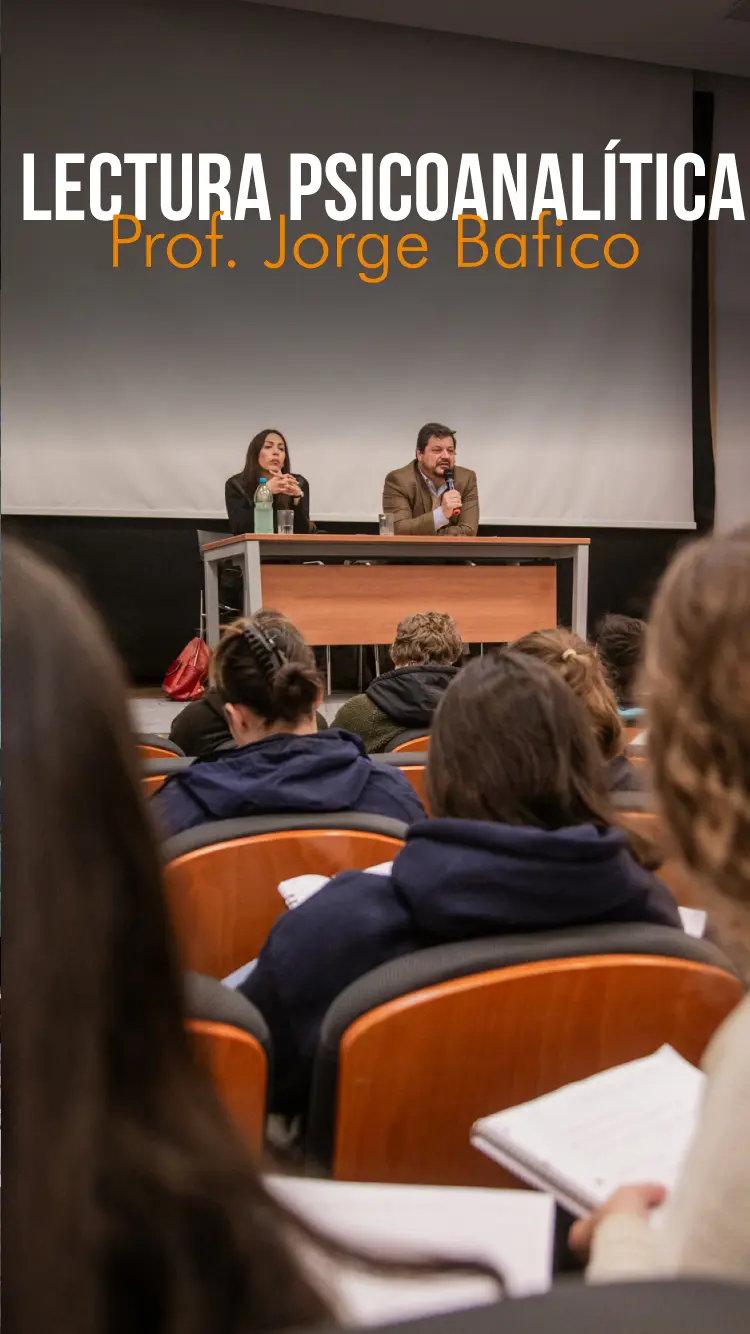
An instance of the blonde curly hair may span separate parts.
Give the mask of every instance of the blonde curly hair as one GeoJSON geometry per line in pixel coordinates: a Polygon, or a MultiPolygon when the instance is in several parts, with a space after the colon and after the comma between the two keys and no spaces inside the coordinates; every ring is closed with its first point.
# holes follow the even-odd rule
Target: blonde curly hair
{"type": "Polygon", "coordinates": [[[655,599],[647,639],[643,684],[649,712],[649,745],[655,791],[684,864],[705,883],[733,902],[750,908],[750,526],[726,536],[707,538],[691,544],[678,555],[664,575],[655,599]]]}

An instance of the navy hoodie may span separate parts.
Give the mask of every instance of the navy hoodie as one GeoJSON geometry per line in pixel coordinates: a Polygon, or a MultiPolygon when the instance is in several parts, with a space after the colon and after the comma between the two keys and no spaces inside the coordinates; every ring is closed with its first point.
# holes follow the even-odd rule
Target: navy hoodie
{"type": "Polygon", "coordinates": [[[338,728],[309,735],[275,734],[205,762],[198,761],[168,779],[151,800],[160,830],[165,837],[210,821],[256,815],[288,813],[321,813],[345,811],[380,815],[408,823],[425,819],[425,812],[410,782],[398,769],[375,764],[365,754],[361,739],[338,728]]]}
{"type": "Polygon", "coordinates": [[[427,947],[509,933],[545,931],[602,923],[650,923],[681,927],[679,913],[666,887],[632,858],[624,832],[616,828],[600,832],[590,825],[547,831],[476,821],[437,819],[415,825],[388,878],[357,871],[339,874],[318,893],[280,919],[272,929],[254,971],[240,989],[262,1011],[271,1031],[275,1078],[272,1110],[291,1115],[305,1112],[320,1026],[331,1003],[349,984],[386,962],[427,947]]]}

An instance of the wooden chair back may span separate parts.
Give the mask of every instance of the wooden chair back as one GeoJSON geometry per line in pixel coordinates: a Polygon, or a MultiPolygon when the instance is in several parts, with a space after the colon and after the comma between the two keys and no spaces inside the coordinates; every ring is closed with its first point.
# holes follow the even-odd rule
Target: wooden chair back
{"type": "Polygon", "coordinates": [[[426,768],[424,765],[404,765],[399,766],[400,770],[409,781],[428,814],[429,814],[427,795],[426,768]]]}
{"type": "Polygon", "coordinates": [[[213,1079],[220,1097],[239,1129],[249,1148],[256,1153],[260,1151],[264,1136],[267,1098],[268,1066],[266,1053],[257,1038],[229,1024],[191,1018],[186,1025],[195,1045],[199,1059],[213,1079]]]}
{"type": "Polygon", "coordinates": [[[422,753],[428,751],[429,747],[429,735],[424,735],[404,742],[394,747],[391,753],[409,753],[418,752],[422,753]]]}
{"type": "Polygon", "coordinates": [[[173,760],[177,757],[175,750],[160,747],[156,744],[144,743],[137,743],[136,748],[139,760],[152,759],[166,759],[173,760]]]}
{"type": "Polygon", "coordinates": [[[631,744],[644,732],[645,728],[645,723],[639,726],[623,726],[623,733],[625,738],[626,744],[631,744]]]}
{"type": "Polygon", "coordinates": [[[165,867],[165,886],[183,968],[220,979],[257,956],[275,922],[287,909],[276,887],[283,880],[305,874],[335,875],[344,870],[359,870],[393,859],[403,846],[402,840],[377,833],[334,828],[298,829],[252,835],[210,844],[178,856],[165,867]]]}
{"type": "Polygon", "coordinates": [[[141,777],[143,793],[147,799],[160,789],[166,780],[168,774],[148,774],[141,777]]]}
{"type": "Polygon", "coordinates": [[[546,960],[457,978],[395,999],[364,1014],[348,1027],[340,1040],[333,1175],[345,1180],[478,1186],[520,1184],[470,1145],[469,1132],[475,1119],[536,1097],[620,1063],[650,1054],[665,1042],[696,1064],[715,1030],[742,997],[739,980],[719,967],[677,958],[618,954],[546,960]]]}

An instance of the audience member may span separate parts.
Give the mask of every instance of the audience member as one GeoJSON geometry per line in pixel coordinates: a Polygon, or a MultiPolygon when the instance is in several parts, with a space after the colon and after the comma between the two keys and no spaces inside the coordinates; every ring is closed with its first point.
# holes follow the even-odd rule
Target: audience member
{"type": "Polygon", "coordinates": [[[316,735],[315,708],[322,695],[313,652],[288,621],[265,629],[262,612],[256,618],[238,621],[227,628],[214,654],[213,676],[237,749],[216,755],[208,762],[200,760],[169,778],[151,800],[161,832],[168,835],[214,820],[261,814],[354,811],[385,816],[410,823],[426,815],[408,779],[397,770],[376,765],[366,757],[360,738],[335,728],[316,735]]]}
{"type": "Polygon", "coordinates": [[[334,725],[360,735],[369,753],[384,751],[402,731],[420,729],[429,732],[433,714],[445,690],[457,673],[463,645],[457,624],[448,614],[434,612],[422,612],[409,615],[399,623],[390,653],[395,669],[375,679],[364,694],[355,696],[342,706],[334,720],[334,725]]]}
{"type": "MultiPolygon", "coordinates": [[[[217,750],[235,748],[221,695],[214,685],[210,685],[199,699],[190,703],[174,717],[169,735],[171,740],[181,748],[185,755],[202,758],[214,754],[217,750]]],[[[295,633],[300,634],[289,620],[278,612],[264,609],[255,614],[254,623],[264,630],[287,627],[295,633]]],[[[323,714],[319,710],[316,714],[317,731],[326,730],[328,725],[323,714]]]]}
{"type": "Polygon", "coordinates": [[[594,648],[572,632],[561,628],[532,632],[513,644],[514,651],[539,659],[554,669],[580,698],[586,707],[594,726],[601,753],[607,764],[609,791],[637,791],[644,786],[641,775],[624,754],[625,735],[615,699],[606,677],[602,664],[594,648]]]}
{"type": "Polygon", "coordinates": [[[594,640],[616,699],[621,716],[626,719],[636,719],[642,714],[637,685],[642,666],[647,627],[645,621],[625,615],[608,614],[598,623],[594,640]]]}
{"type": "Polygon", "coordinates": [[[388,877],[360,872],[342,873],[276,923],[254,969],[240,989],[263,1011],[274,1043],[275,1110],[291,1116],[305,1109],[318,1033],[328,1006],[346,986],[375,967],[421,948],[485,936],[607,922],[650,922],[680,927],[679,915],[670,894],[631,854],[625,833],[610,826],[605,771],[585,709],[572,691],[545,665],[508,651],[471,661],[448,687],[434,717],[428,764],[428,796],[434,818],[414,826],[388,877]]]}
{"type": "MultiPolygon", "coordinates": [[[[750,562],[750,527],[729,536],[704,539],[681,552],[668,571],[656,597],[647,643],[644,686],[649,703],[649,744],[656,795],[680,856],[702,893],[716,933],[744,979],[750,984],[750,562]]],[[[591,1279],[687,1274],[750,1281],[750,1154],[746,1137],[750,1121],[750,995],[718,1030],[704,1057],[707,1085],[700,1123],[679,1180],[657,1229],[650,1226],[648,1212],[664,1198],[660,1186],[631,1186],[617,1193],[601,1211],[576,1226],[570,1240],[585,1254],[593,1240],[591,1279]]]]}
{"type": "Polygon", "coordinates": [[[157,851],[145,816],[127,714],[122,669],[93,611],[66,578],[9,541],[4,549],[4,686],[14,703],[4,720],[5,784],[4,875],[13,897],[14,948],[8,964],[16,1014],[6,1039],[14,1076],[7,1090],[13,1153],[3,1202],[14,1222],[6,1243],[13,1252],[4,1274],[3,1311],[9,1330],[77,1334],[240,1334],[313,1325],[328,1317],[327,1305],[294,1261],[289,1245],[308,1233],[267,1195],[202,1069],[196,1064],[184,1025],[180,980],[163,900],[157,851]]]}

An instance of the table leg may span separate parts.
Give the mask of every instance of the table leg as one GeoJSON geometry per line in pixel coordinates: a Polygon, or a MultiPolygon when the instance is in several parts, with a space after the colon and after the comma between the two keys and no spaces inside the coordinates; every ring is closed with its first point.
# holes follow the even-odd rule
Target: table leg
{"type": "Polygon", "coordinates": [[[219,560],[214,557],[213,553],[208,552],[204,554],[204,580],[206,623],[206,630],[208,646],[212,649],[218,644],[220,631],[219,620],[219,560]]]}
{"type": "Polygon", "coordinates": [[[243,613],[245,617],[249,617],[262,608],[263,602],[259,545],[257,542],[245,542],[243,556],[243,613]]]}
{"type": "Polygon", "coordinates": [[[589,572],[589,545],[581,544],[575,547],[573,558],[572,628],[581,638],[586,639],[588,632],[588,594],[589,572]]]}

